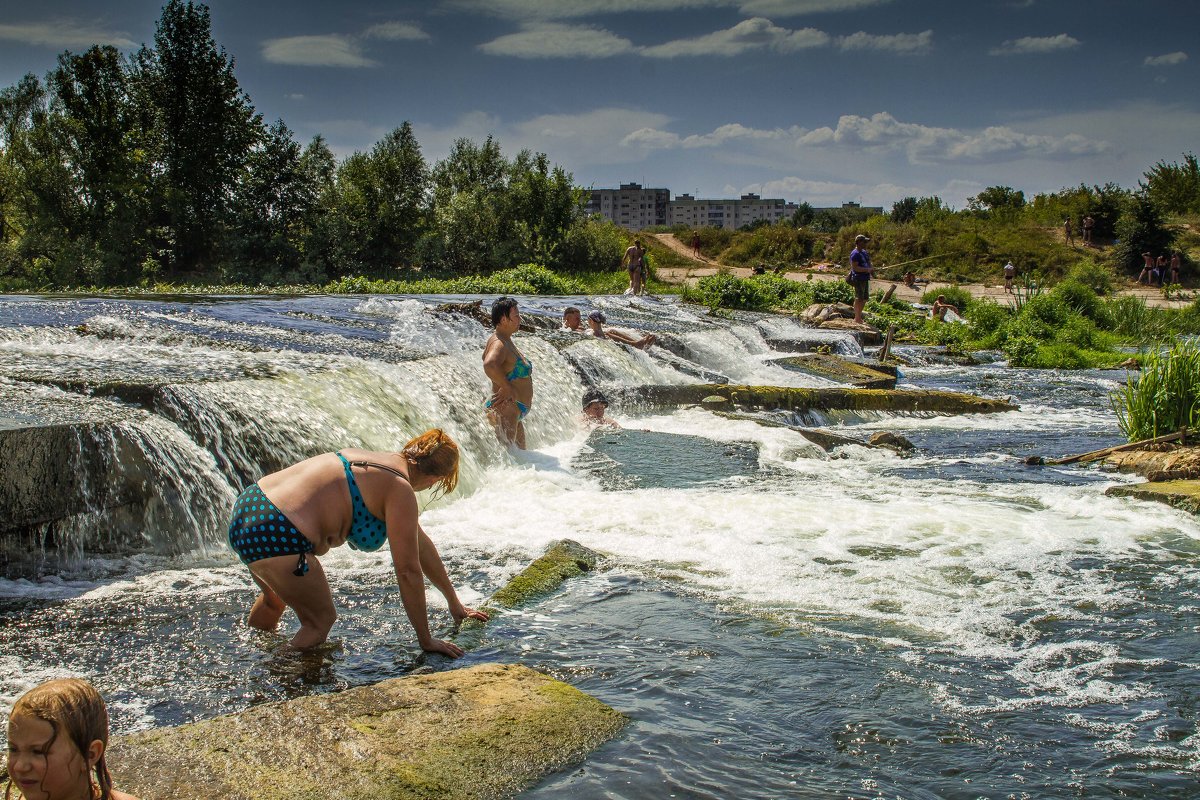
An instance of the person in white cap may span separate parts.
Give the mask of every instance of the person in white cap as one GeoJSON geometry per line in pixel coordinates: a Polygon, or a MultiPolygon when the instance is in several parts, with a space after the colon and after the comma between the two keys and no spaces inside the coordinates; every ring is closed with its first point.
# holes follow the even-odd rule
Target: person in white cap
{"type": "Polygon", "coordinates": [[[866,246],[870,238],[863,234],[858,234],[855,239],[855,246],[850,255],[850,261],[851,269],[848,277],[855,290],[854,309],[854,322],[863,323],[863,310],[869,297],[869,280],[874,272],[866,246]]]}
{"type": "Polygon", "coordinates": [[[1015,277],[1016,268],[1010,260],[1005,265],[1003,269],[1004,281],[1004,288],[1006,293],[1012,293],[1013,289],[1013,281],[1015,277]]]}

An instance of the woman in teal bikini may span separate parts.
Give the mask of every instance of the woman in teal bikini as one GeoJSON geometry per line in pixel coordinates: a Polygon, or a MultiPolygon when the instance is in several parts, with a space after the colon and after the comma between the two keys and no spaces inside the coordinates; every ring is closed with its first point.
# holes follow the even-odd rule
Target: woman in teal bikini
{"type": "Polygon", "coordinates": [[[511,443],[523,450],[526,446],[525,432],[522,421],[529,412],[533,396],[532,363],[518,351],[511,338],[519,328],[521,320],[516,299],[501,297],[491,306],[491,317],[496,331],[488,340],[483,355],[483,369],[492,384],[492,393],[486,404],[489,418],[504,443],[511,443]]]}
{"type": "Polygon", "coordinates": [[[351,449],[316,456],[266,476],[244,490],[235,502],[229,529],[229,544],[248,567],[261,592],[250,610],[249,626],[273,632],[286,608],[294,609],[302,625],[290,643],[300,650],[323,644],[337,617],[327,577],[317,557],[344,543],[363,551],[389,546],[405,610],[422,650],[458,657],[463,651],[457,645],[431,637],[425,603],[425,576],[441,591],[456,622],[469,617],[486,621],[487,614],[465,606],[459,600],[437,550],[419,524],[415,493],[435,487],[444,495],[456,487],[459,455],[456,443],[438,428],[410,441],[399,454],[351,449]]]}

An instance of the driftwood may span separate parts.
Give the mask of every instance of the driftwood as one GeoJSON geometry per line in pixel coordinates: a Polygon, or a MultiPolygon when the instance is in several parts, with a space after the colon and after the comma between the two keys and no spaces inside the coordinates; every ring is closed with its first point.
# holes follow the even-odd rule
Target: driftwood
{"type": "Polygon", "coordinates": [[[1084,453],[1043,461],[1047,465],[1059,465],[1097,460],[1114,453],[1137,449],[1145,446],[1170,442],[1183,439],[1186,433],[1186,429],[1177,432],[1154,438],[1101,449],[1084,453]]]}

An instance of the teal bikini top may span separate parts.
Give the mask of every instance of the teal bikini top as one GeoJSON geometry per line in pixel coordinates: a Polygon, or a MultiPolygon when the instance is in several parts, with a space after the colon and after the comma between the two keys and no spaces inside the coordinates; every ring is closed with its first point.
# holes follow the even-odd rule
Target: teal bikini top
{"type": "MultiPolygon", "coordinates": [[[[375,516],[369,511],[351,470],[352,463],[339,452],[335,454],[343,463],[352,502],[352,523],[346,541],[352,549],[364,551],[374,551],[380,549],[387,540],[386,523],[375,516]]],[[[353,466],[371,466],[389,471],[406,480],[406,476],[392,467],[365,461],[354,461],[353,466]]]]}
{"type": "Polygon", "coordinates": [[[531,377],[532,371],[532,363],[518,353],[516,362],[512,370],[507,374],[506,378],[510,381],[515,379],[531,377]]]}

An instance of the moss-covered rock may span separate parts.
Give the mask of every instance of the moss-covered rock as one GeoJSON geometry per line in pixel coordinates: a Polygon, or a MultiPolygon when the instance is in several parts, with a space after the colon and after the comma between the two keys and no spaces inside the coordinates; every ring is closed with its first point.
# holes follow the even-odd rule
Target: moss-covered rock
{"type": "Polygon", "coordinates": [[[646,386],[630,392],[631,398],[636,398],[647,404],[665,406],[698,404],[709,395],[723,396],[737,407],[758,409],[884,411],[906,413],[917,412],[951,414],[992,413],[1017,410],[1017,406],[1006,401],[956,392],[929,390],[897,390],[838,388],[803,388],[707,384],[646,386]]]}
{"type": "Polygon", "coordinates": [[[884,365],[868,365],[826,353],[814,353],[809,355],[788,357],[773,360],[773,363],[808,374],[847,384],[859,388],[894,389],[896,384],[896,368],[884,365]]]}
{"type": "Polygon", "coordinates": [[[1164,503],[1194,514],[1200,514],[1200,480],[1171,480],[1169,481],[1156,481],[1140,484],[1111,487],[1106,491],[1106,495],[1127,497],[1164,503]]]}
{"type": "Polygon", "coordinates": [[[565,580],[595,569],[600,557],[598,553],[572,540],[561,540],[551,545],[544,554],[533,562],[492,596],[488,605],[500,608],[515,608],[557,589],[565,580]]]}
{"type": "Polygon", "coordinates": [[[511,797],[547,773],[578,761],[621,729],[627,718],[577,689],[523,666],[486,664],[470,668],[390,680],[341,692],[272,703],[198,723],[113,738],[110,758],[117,787],[142,797],[163,800],[213,798],[228,800],[407,800],[511,797]]]}

